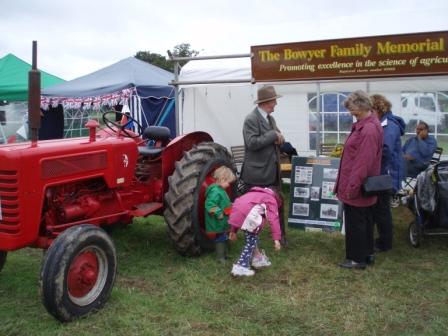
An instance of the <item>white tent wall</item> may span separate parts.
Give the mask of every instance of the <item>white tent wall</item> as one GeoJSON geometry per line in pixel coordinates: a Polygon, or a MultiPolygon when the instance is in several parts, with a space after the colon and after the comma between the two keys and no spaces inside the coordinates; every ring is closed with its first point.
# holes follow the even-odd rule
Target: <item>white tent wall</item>
{"type": "MultiPolygon", "coordinates": [[[[256,93],[258,88],[267,84],[272,84],[283,97],[279,99],[274,114],[278,125],[285,137],[298,151],[300,155],[315,155],[315,149],[310,149],[310,119],[309,94],[314,95],[318,92],[322,94],[331,93],[352,92],[359,89],[367,91],[371,94],[380,93],[387,97],[392,103],[392,111],[398,115],[402,115],[402,94],[408,92],[448,92],[448,76],[435,76],[431,77],[355,80],[339,80],[316,83],[308,82],[289,82],[226,84],[202,84],[181,86],[182,92],[179,109],[181,126],[181,133],[185,133],[199,130],[209,132],[215,141],[227,147],[243,144],[242,127],[246,115],[255,107],[256,93]]],[[[214,61],[217,67],[212,66],[210,61],[193,61],[186,64],[182,70],[179,79],[180,83],[185,80],[193,81],[227,79],[233,79],[232,74],[238,74],[238,78],[250,74],[250,61],[246,59],[237,63],[236,68],[226,68],[227,60],[214,61]]],[[[436,134],[441,141],[448,142],[448,134],[436,134]]],[[[413,129],[408,128],[407,133],[412,135],[413,129]]],[[[443,112],[443,117],[448,120],[448,114],[443,112]]],[[[340,142],[346,140],[341,137],[340,142]]]]}
{"type": "MultiPolygon", "coordinates": [[[[277,100],[277,105],[274,114],[278,126],[284,135],[286,140],[294,146],[301,155],[306,155],[310,154],[309,147],[309,135],[308,131],[309,127],[309,120],[307,92],[303,92],[293,85],[275,85],[277,93],[283,96],[277,100]]],[[[311,85],[312,89],[316,91],[316,85],[311,85]]],[[[252,109],[255,107],[252,104],[252,109]]]]}
{"type": "Polygon", "coordinates": [[[214,141],[228,147],[243,144],[242,131],[242,127],[246,114],[254,107],[253,102],[253,89],[251,85],[231,85],[224,87],[220,85],[209,85],[205,86],[183,87],[180,99],[180,112],[181,134],[199,130],[208,132],[213,137],[214,141]]]}
{"type": "Polygon", "coordinates": [[[285,136],[286,141],[290,142],[298,151],[302,152],[309,148],[309,138],[308,133],[309,117],[306,93],[298,92],[283,93],[283,90],[279,89],[278,92],[283,95],[281,103],[278,104],[274,116],[278,121],[277,123],[279,128],[285,136]]]}
{"type": "MultiPolygon", "coordinates": [[[[180,111],[181,133],[186,133],[199,130],[209,132],[215,141],[229,148],[235,146],[243,144],[242,127],[246,115],[255,108],[256,93],[258,88],[266,84],[260,83],[253,85],[248,83],[239,85],[229,84],[214,84],[206,85],[184,86],[180,97],[180,111]]],[[[277,92],[282,96],[278,101],[274,114],[278,125],[285,137],[298,151],[302,155],[310,155],[316,152],[310,149],[309,138],[309,116],[308,93],[314,93],[318,90],[316,83],[286,83],[274,83],[277,92]]],[[[346,86],[347,91],[360,89],[360,83],[353,83],[346,86]]],[[[325,84],[321,89],[332,92],[336,89],[332,83],[327,88],[325,84]]],[[[363,90],[367,85],[363,83],[363,90]]]]}
{"type": "MultiPolygon", "coordinates": [[[[198,130],[202,130],[210,133],[215,141],[229,148],[235,146],[243,144],[242,127],[246,115],[255,108],[257,85],[246,84],[242,85],[231,85],[224,87],[215,85],[188,87],[182,88],[181,101],[181,121],[182,125],[181,132],[186,133],[198,130]]],[[[277,92],[283,96],[279,102],[274,115],[281,130],[287,140],[293,144],[301,144],[300,149],[308,149],[308,109],[306,93],[296,91],[293,86],[277,86],[277,92]]]]}

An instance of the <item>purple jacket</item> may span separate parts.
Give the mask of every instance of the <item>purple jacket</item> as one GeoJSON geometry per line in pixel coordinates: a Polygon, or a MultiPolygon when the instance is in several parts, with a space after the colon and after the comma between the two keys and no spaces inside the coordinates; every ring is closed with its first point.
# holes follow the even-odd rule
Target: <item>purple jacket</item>
{"type": "Polygon", "coordinates": [[[380,174],[382,152],[383,140],[383,131],[379,121],[372,113],[371,115],[353,124],[351,132],[346,141],[344,147],[334,191],[337,195],[338,199],[349,205],[359,207],[366,207],[375,204],[377,200],[377,196],[365,197],[362,194],[361,187],[364,180],[369,176],[375,176],[380,174]]]}
{"type": "MultiPolygon", "coordinates": [[[[278,208],[281,201],[277,194],[269,188],[253,187],[250,191],[236,199],[233,204],[231,213],[228,222],[231,226],[233,232],[236,232],[242,225],[247,216],[255,205],[261,204],[265,204],[266,208],[266,216],[270,224],[272,236],[273,240],[281,240],[281,233],[278,208]]],[[[265,221],[261,225],[260,230],[264,227],[265,221]]]]}

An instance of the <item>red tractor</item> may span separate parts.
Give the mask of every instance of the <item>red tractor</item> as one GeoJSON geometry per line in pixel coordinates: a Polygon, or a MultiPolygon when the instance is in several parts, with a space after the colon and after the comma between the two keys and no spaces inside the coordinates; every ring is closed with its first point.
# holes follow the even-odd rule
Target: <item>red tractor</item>
{"type": "Polygon", "coordinates": [[[61,321],[69,321],[102,308],[110,295],[116,274],[117,260],[114,244],[102,227],[118,223],[130,224],[134,217],[155,214],[163,214],[168,227],[169,236],[180,254],[190,256],[197,255],[213,247],[204,232],[204,193],[207,186],[212,183],[211,173],[221,164],[236,169],[226,148],[213,142],[211,136],[203,132],[195,132],[169,139],[170,133],[168,128],[151,126],[142,131],[141,125],[130,117],[137,129],[136,133],[129,131],[120,123],[115,121],[116,112],[108,112],[102,116],[106,127],[97,131],[98,122],[91,120],[86,125],[89,129],[89,137],[19,143],[0,146],[0,271],[6,260],[7,252],[30,246],[46,249],[40,275],[40,282],[42,299],[47,311],[61,321]]]}

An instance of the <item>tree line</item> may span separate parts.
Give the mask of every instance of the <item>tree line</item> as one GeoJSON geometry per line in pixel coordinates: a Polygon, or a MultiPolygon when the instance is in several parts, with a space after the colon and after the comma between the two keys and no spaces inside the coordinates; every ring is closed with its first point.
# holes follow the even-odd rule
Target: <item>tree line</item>
{"type": "MultiPolygon", "coordinates": [[[[149,51],[138,51],[135,55],[136,58],[171,72],[174,72],[174,62],[171,61],[166,57],[157,53],[152,53],[149,51]]],[[[171,53],[172,57],[193,57],[198,55],[199,51],[192,49],[190,44],[186,43],[183,43],[178,45],[174,46],[173,50],[168,50],[167,53],[171,53]]],[[[188,61],[180,61],[179,63],[181,67],[188,61]]]]}

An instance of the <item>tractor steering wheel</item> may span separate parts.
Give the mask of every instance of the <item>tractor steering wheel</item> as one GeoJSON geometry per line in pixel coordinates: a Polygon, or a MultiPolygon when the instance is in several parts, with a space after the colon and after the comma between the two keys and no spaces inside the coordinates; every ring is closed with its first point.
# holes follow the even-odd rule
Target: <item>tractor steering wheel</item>
{"type": "Polygon", "coordinates": [[[142,136],[143,132],[143,128],[141,124],[135,119],[131,116],[121,112],[115,111],[109,111],[104,113],[102,117],[105,124],[108,128],[114,132],[118,131],[124,133],[124,135],[130,138],[134,138],[142,136]],[[131,130],[126,129],[126,125],[131,122],[133,122],[136,128],[136,133],[129,131],[131,130]],[[128,121],[125,125],[121,125],[121,120],[125,115],[128,121]],[[117,115],[121,115],[120,121],[114,121],[117,115]]]}

